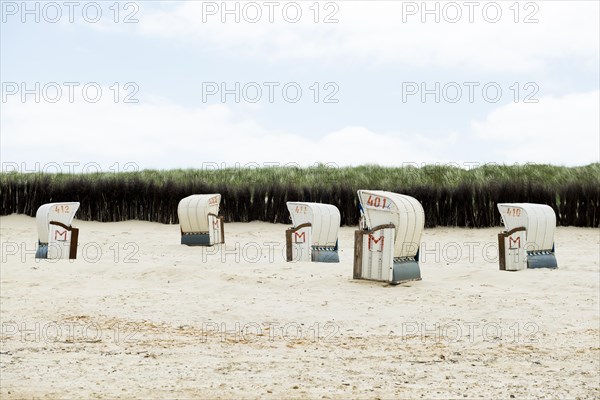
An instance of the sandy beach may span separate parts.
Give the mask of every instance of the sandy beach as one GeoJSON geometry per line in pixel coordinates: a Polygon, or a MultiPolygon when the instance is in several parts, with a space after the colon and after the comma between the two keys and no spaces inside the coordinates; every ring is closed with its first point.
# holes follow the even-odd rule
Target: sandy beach
{"type": "Polygon", "coordinates": [[[2,250],[0,312],[2,328],[0,360],[1,399],[33,398],[545,398],[600,398],[599,229],[558,227],[555,240],[559,270],[498,271],[496,235],[502,228],[480,229],[444,228],[426,229],[422,239],[421,281],[394,286],[378,282],[352,280],[353,226],[340,229],[340,264],[285,263],[285,226],[262,223],[226,223],[224,246],[210,248],[180,246],[179,226],[136,221],[109,223],[74,221],[80,231],[77,261],[35,260],[36,227],[34,218],[14,215],[0,218],[2,250]]]}

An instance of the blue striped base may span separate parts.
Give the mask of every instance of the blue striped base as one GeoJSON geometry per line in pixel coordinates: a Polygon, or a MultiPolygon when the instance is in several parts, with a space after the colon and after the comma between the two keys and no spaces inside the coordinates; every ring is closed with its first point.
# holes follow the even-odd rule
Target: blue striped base
{"type": "Polygon", "coordinates": [[[210,237],[208,232],[204,233],[182,234],[181,239],[181,244],[192,246],[210,246],[210,237]]]}
{"type": "Polygon", "coordinates": [[[554,269],[558,268],[556,258],[554,253],[550,251],[531,251],[527,253],[527,268],[535,269],[538,268],[545,268],[554,269]]]}
{"type": "Polygon", "coordinates": [[[339,263],[339,258],[338,251],[335,247],[317,246],[312,246],[311,257],[312,262],[335,263],[339,263]]]}
{"type": "Polygon", "coordinates": [[[405,282],[421,280],[420,268],[417,260],[413,258],[394,258],[393,263],[393,274],[392,281],[389,283],[394,285],[405,282]]]}

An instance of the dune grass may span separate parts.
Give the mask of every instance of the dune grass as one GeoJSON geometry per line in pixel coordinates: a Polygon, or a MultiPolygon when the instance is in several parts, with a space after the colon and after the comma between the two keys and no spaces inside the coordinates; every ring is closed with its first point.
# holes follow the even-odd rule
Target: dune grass
{"type": "Polygon", "coordinates": [[[547,165],[486,165],[468,170],[459,167],[430,165],[422,167],[389,168],[371,165],[357,167],[335,168],[324,165],[308,168],[283,167],[188,170],[145,170],[136,172],[77,174],[20,173],[14,172],[0,174],[1,215],[16,213],[33,216],[40,204],[59,201],[79,201],[82,205],[76,217],[83,220],[116,221],[133,219],[177,224],[177,205],[180,199],[193,193],[222,193],[221,213],[227,221],[244,222],[254,220],[283,223],[289,222],[285,201],[314,201],[334,204],[340,209],[343,225],[356,225],[358,218],[356,189],[382,189],[410,195],[421,201],[425,210],[427,226],[451,226],[484,227],[500,225],[500,218],[495,205],[499,202],[532,202],[549,204],[555,209],[559,225],[598,227],[600,223],[600,163],[579,167],[566,167],[547,165]]]}

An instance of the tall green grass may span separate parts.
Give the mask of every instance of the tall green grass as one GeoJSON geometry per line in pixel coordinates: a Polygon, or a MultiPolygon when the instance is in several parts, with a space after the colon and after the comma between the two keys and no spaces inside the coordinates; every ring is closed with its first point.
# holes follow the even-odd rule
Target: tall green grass
{"type": "Polygon", "coordinates": [[[285,205],[286,201],[313,201],[333,204],[340,208],[343,225],[355,225],[358,220],[356,189],[382,189],[410,195],[418,199],[425,209],[427,226],[449,226],[486,227],[499,225],[501,220],[495,205],[500,202],[531,202],[549,204],[556,212],[559,225],[598,227],[600,223],[600,163],[574,168],[546,165],[527,165],[517,166],[487,165],[469,170],[448,166],[435,166],[391,168],[370,165],[344,168],[332,168],[324,165],[310,168],[278,167],[256,169],[182,170],[80,174],[0,173],[0,214],[5,215],[15,213],[33,216],[40,204],[59,201],[79,201],[82,205],[76,217],[83,220],[118,221],[133,219],[177,224],[177,205],[180,199],[193,193],[222,193],[221,213],[228,222],[262,221],[288,223],[289,216],[285,205]]]}

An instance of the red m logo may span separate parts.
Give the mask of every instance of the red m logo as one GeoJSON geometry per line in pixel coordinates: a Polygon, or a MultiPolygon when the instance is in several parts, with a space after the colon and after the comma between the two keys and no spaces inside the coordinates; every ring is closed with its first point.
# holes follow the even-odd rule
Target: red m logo
{"type": "Polygon", "coordinates": [[[298,233],[299,232],[294,232],[294,243],[305,243],[306,241],[306,232],[298,233]]]}
{"type": "Polygon", "coordinates": [[[522,238],[518,237],[517,237],[513,239],[513,237],[509,236],[509,249],[512,250],[517,249],[521,247],[520,239],[522,238]]]}
{"type": "Polygon", "coordinates": [[[373,235],[369,234],[368,243],[368,250],[371,251],[379,251],[379,252],[383,251],[384,243],[384,237],[383,235],[376,239],[373,235]],[[377,249],[373,249],[377,244],[379,244],[379,248],[377,249]]]}
{"type": "Polygon", "coordinates": [[[54,231],[54,240],[57,241],[67,241],[67,231],[65,230],[61,231],[58,230],[54,231]]]}

